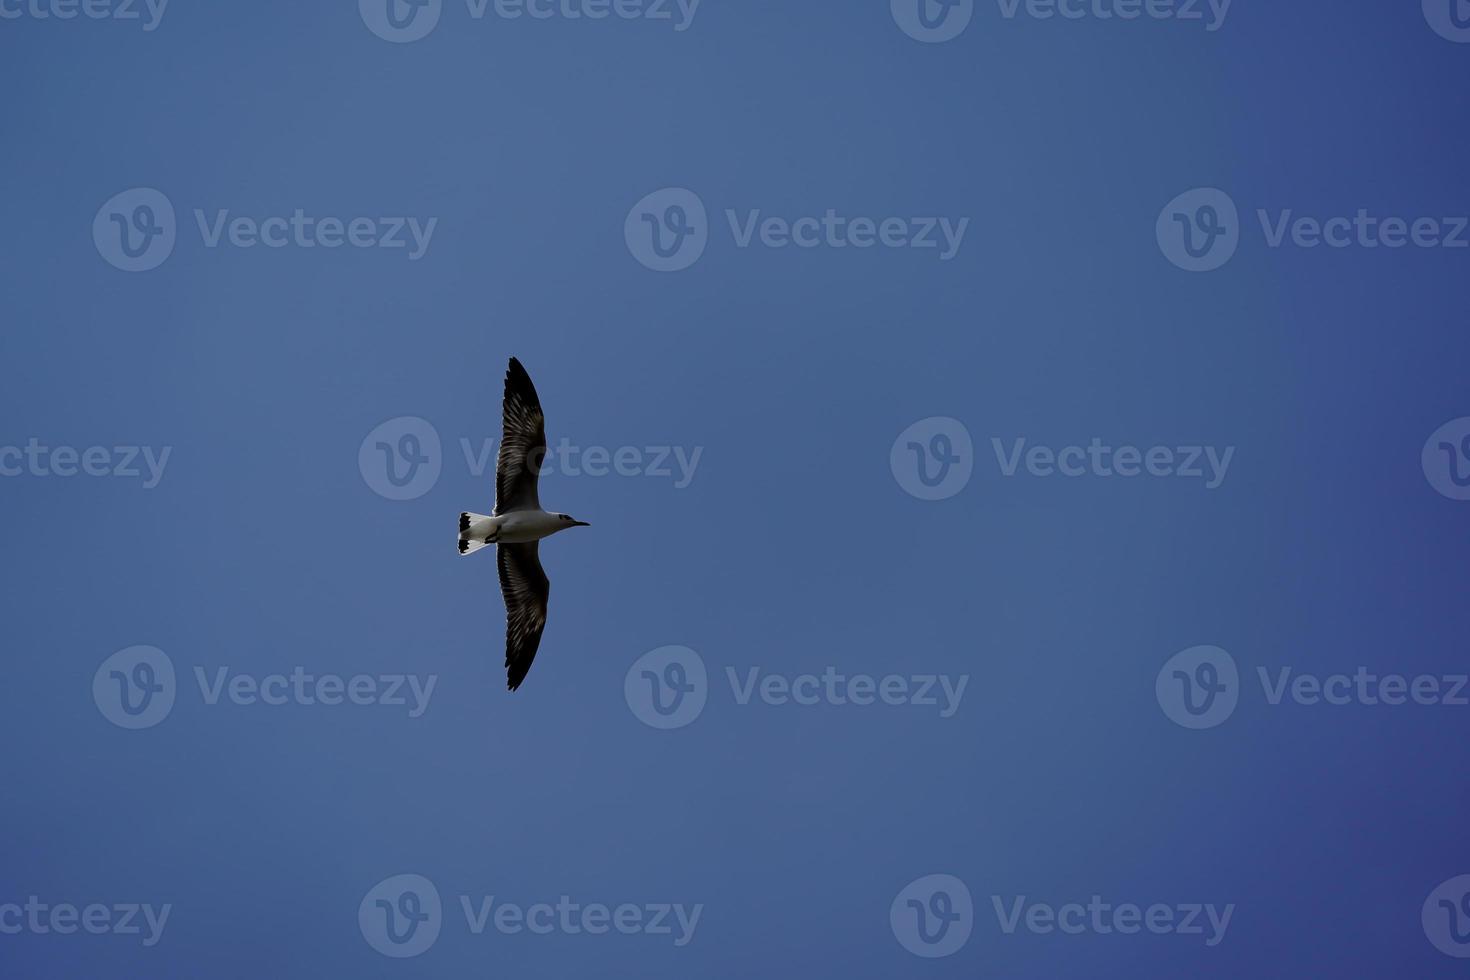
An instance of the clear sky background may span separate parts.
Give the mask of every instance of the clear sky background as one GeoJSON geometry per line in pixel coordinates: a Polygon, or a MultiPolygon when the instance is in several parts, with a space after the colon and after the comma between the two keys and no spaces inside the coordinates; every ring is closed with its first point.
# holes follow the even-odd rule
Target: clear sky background
{"type": "Polygon", "coordinates": [[[1433,889],[1470,868],[1462,745],[1470,706],[1270,703],[1256,673],[1453,675],[1467,672],[1464,553],[1470,505],[1435,491],[1420,454],[1436,428],[1470,414],[1464,296],[1469,248],[1270,247],[1257,216],[1466,216],[1470,47],[1436,35],[1418,3],[1233,3],[1224,21],[1041,19],[979,2],[965,31],[939,44],[909,37],[884,1],[703,0],[692,19],[510,19],[445,0],[432,32],[407,44],[380,38],[354,3],[168,4],[160,21],[47,17],[0,0],[1,173],[0,502],[6,635],[0,903],[171,905],[162,936],[41,932],[0,908],[0,972],[18,977],[660,977],[1457,976],[1420,914],[1433,889]],[[525,687],[507,695],[494,554],[456,555],[455,516],[493,507],[493,481],[465,460],[498,437],[501,377],[514,354],[536,379],[551,439],[623,454],[633,475],[547,474],[542,502],[592,524],[543,543],[551,621],[525,687]],[[991,442],[1060,448],[1106,445],[1235,448],[1224,478],[1005,475],[991,442]],[[1084,902],[1234,906],[1224,936],[1004,931],[993,905],[1084,902]],[[824,217],[969,220],[958,249],[740,246],[728,219],[824,217]],[[694,934],[472,931],[460,904],[702,905],[694,934]],[[425,248],[210,246],[196,220],[292,218],[436,221],[425,248]],[[766,702],[731,688],[765,674],[968,678],[958,705],[766,702]],[[1210,273],[1176,268],[1154,232],[1161,208],[1191,188],[1220,188],[1238,208],[1235,256],[1210,273]],[[209,698],[220,669],[247,684],[298,671],[315,676],[436,679],[426,706],[209,698]],[[1174,723],[1155,687],[1166,660],[1198,644],[1221,647],[1239,668],[1234,713],[1201,731],[1174,723]],[[703,254],[681,271],[654,272],[625,226],[639,201],[666,188],[687,188],[705,208],[703,254]],[[891,907],[912,881],[950,874],[968,886],[971,935],[948,957],[916,958],[891,907]],[[704,709],[683,728],[652,728],[624,687],[638,658],[673,644],[705,666],[704,709]],[[932,416],[957,420],[971,477],[943,500],[921,500],[889,459],[901,432],[932,416]],[[441,900],[437,939],[412,958],[383,957],[370,936],[380,882],[406,873],[431,881],[441,900]],[[173,705],[148,728],[122,728],[107,659],[143,644],[173,668],[173,705]],[[440,444],[413,499],[393,500],[371,432],[406,416],[426,421],[440,444]],[[151,228],[134,188],[156,189],[174,210],[172,251],[149,271],[125,272],[113,213],[151,228]],[[168,455],[159,477],[65,475],[29,441],[116,469],[133,446],[168,455]],[[687,481],[654,465],[662,446],[699,457],[687,481]]]}

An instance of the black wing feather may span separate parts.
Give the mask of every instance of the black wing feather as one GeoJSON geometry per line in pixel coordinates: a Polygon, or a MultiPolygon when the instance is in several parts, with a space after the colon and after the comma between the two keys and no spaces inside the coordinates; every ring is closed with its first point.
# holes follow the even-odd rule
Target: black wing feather
{"type": "Polygon", "coordinates": [[[511,358],[506,372],[504,390],[502,439],[497,458],[496,479],[496,514],[502,514],[512,510],[540,509],[537,481],[546,451],[543,413],[536,390],[527,372],[516,358],[511,358]]]}
{"type": "Polygon", "coordinates": [[[525,678],[538,649],[546,622],[549,581],[539,561],[538,542],[520,544],[502,544],[497,546],[497,561],[502,592],[506,608],[506,665],[508,690],[515,691],[525,678]]]}

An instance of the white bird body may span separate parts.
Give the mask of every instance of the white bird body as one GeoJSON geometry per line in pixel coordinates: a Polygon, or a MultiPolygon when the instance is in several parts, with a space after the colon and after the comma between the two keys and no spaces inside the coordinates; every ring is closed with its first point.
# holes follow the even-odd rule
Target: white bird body
{"type": "Polygon", "coordinates": [[[498,515],[470,515],[470,524],[464,537],[468,541],[486,544],[499,543],[511,544],[538,541],[573,526],[581,526],[580,522],[574,522],[565,514],[546,512],[538,509],[514,511],[498,515]]]}

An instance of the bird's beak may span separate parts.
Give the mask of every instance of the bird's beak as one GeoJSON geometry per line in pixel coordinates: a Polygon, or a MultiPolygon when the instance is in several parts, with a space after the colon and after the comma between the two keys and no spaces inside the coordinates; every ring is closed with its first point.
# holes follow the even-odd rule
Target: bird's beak
{"type": "Polygon", "coordinates": [[[589,523],[575,520],[571,521],[573,526],[581,526],[585,527],[587,526],[591,526],[589,523]]]}

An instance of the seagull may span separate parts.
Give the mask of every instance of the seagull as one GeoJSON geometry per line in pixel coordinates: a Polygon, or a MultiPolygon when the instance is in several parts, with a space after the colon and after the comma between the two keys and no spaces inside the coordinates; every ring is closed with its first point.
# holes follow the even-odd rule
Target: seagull
{"type": "Polygon", "coordinates": [[[543,411],[529,374],[517,359],[512,356],[506,373],[503,402],[503,433],[496,464],[496,501],[493,516],[464,512],[459,515],[459,553],[466,556],[492,544],[496,545],[500,584],[506,608],[506,665],[508,690],[515,691],[525,679],[538,649],[546,623],[549,582],[539,560],[539,541],[568,528],[591,526],[564,513],[543,511],[539,501],[537,479],[546,450],[543,411]]]}

